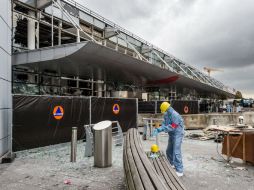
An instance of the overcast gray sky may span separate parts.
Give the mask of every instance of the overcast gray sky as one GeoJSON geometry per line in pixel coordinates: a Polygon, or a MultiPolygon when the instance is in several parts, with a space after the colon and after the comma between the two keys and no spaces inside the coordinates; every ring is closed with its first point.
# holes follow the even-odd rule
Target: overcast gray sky
{"type": "Polygon", "coordinates": [[[254,4],[254,0],[159,0],[76,0],[80,3],[130,31],[188,63],[202,70],[204,66],[218,68],[222,68],[224,72],[214,72],[210,74],[212,76],[229,86],[241,91],[247,97],[254,97],[254,4]]]}

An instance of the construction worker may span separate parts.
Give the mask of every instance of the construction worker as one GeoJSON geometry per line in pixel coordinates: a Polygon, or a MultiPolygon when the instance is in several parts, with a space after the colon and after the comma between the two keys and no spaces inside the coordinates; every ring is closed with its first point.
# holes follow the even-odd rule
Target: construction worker
{"type": "Polygon", "coordinates": [[[183,176],[183,167],[182,160],[181,147],[182,141],[184,134],[184,123],[182,117],[172,108],[168,102],[163,102],[160,107],[161,113],[164,113],[164,120],[162,123],[161,127],[154,129],[153,134],[153,136],[155,136],[159,133],[163,131],[168,133],[169,136],[167,149],[166,152],[167,157],[172,167],[176,169],[176,173],[179,177],[183,176]]]}

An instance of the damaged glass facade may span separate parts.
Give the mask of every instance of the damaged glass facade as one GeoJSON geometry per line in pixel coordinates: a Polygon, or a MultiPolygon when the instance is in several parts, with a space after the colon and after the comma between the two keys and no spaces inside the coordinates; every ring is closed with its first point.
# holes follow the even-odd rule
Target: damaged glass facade
{"type": "MultiPolygon", "coordinates": [[[[51,1],[45,0],[36,0],[32,1],[24,0],[14,0],[13,3],[13,54],[17,56],[23,52],[32,52],[36,50],[38,58],[31,59],[31,63],[22,62],[22,64],[13,63],[13,90],[14,94],[65,95],[90,96],[99,96],[108,97],[120,95],[124,97],[134,97],[147,100],[178,99],[196,99],[203,97],[219,98],[223,94],[227,96],[234,94],[234,91],[217,80],[205,74],[194,67],[180,60],[103,17],[72,0],[51,1]],[[50,51],[54,48],[66,47],[70,44],[80,44],[89,42],[96,45],[97,50],[92,52],[97,59],[92,58],[88,58],[84,61],[87,65],[81,66],[81,52],[79,58],[51,61],[53,65],[62,62],[71,62],[72,65],[78,64],[72,72],[67,72],[58,66],[52,66],[44,67],[42,59],[41,51],[50,51]],[[145,72],[169,72],[168,76],[161,78],[156,77],[152,78],[145,74],[140,70],[135,79],[129,79],[131,69],[127,75],[123,67],[121,71],[121,60],[127,59],[131,62],[137,62],[150,65],[151,70],[145,72]],[[117,54],[118,58],[109,57],[103,57],[95,52],[101,50],[103,52],[105,48],[109,49],[117,54]],[[115,62],[119,62],[119,65],[113,65],[113,62],[104,69],[99,64],[106,59],[111,59],[115,62]],[[117,68],[118,75],[122,74],[122,81],[117,75],[113,75],[108,71],[111,67],[117,68]],[[178,85],[178,78],[183,79],[178,85]],[[194,88],[191,83],[195,83],[194,88]]],[[[92,50],[87,48],[86,52],[92,50]]]]}

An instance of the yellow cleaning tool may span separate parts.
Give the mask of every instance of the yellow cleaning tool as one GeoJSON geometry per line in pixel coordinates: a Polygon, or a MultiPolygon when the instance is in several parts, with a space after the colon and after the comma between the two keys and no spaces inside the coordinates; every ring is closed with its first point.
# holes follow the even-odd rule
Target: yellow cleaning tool
{"type": "Polygon", "coordinates": [[[159,146],[157,144],[153,144],[151,147],[151,152],[154,153],[160,152],[159,151],[159,146]]]}

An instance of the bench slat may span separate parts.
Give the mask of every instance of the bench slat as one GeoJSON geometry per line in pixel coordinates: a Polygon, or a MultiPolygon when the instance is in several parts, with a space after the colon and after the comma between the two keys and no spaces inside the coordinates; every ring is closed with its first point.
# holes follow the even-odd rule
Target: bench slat
{"type": "Polygon", "coordinates": [[[123,152],[123,159],[125,172],[126,178],[127,188],[130,189],[135,189],[135,188],[132,175],[131,172],[129,161],[127,153],[127,145],[129,140],[126,137],[125,140],[123,152]]]}
{"type": "Polygon", "coordinates": [[[165,170],[168,175],[168,176],[173,184],[174,184],[177,189],[178,190],[185,190],[185,187],[184,186],[177,175],[176,174],[175,170],[170,166],[168,161],[166,157],[164,156],[166,155],[163,155],[159,158],[165,170]]]}
{"type": "MultiPolygon", "coordinates": [[[[125,180],[127,189],[131,189],[133,187],[134,189],[134,183],[133,186],[130,185],[131,181],[130,183],[131,177],[130,179],[130,175],[129,171],[130,173],[129,167],[126,163],[125,159],[127,158],[124,158],[123,161],[124,168],[125,180]]],[[[133,181],[132,182],[133,184],[133,181]]]]}
{"type": "Polygon", "coordinates": [[[161,162],[159,158],[156,158],[155,160],[158,165],[160,170],[162,174],[161,178],[162,176],[165,180],[167,184],[170,188],[172,190],[177,190],[177,189],[173,183],[172,182],[170,178],[164,168],[164,167],[161,162]]]}
{"type": "MultiPolygon", "coordinates": [[[[136,165],[141,179],[143,184],[144,188],[148,190],[153,190],[155,189],[144,166],[137,150],[135,144],[134,145],[135,140],[131,141],[130,140],[130,144],[131,146],[132,152],[135,162],[136,165]]],[[[131,130],[130,135],[132,138],[129,139],[133,139],[137,138],[133,130],[132,132],[131,130]]]]}
{"type": "Polygon", "coordinates": [[[151,159],[151,161],[153,164],[155,168],[155,169],[159,176],[162,176],[162,178],[161,178],[163,182],[167,185],[168,188],[170,188],[165,180],[165,178],[163,178],[163,174],[162,174],[157,162],[156,161],[155,159],[151,159]]]}
{"type": "Polygon", "coordinates": [[[127,146],[126,148],[127,150],[127,157],[129,164],[130,169],[133,181],[135,188],[136,189],[138,189],[143,190],[144,188],[142,183],[140,174],[138,170],[140,169],[137,166],[137,165],[133,152],[131,145],[132,140],[131,135],[129,132],[127,135],[127,144],[126,142],[127,146]]]}
{"type": "Polygon", "coordinates": [[[143,149],[142,148],[138,131],[133,129],[129,132],[134,133],[135,139],[134,137],[134,142],[136,146],[136,148],[138,152],[144,166],[149,177],[155,188],[160,190],[167,189],[166,185],[163,182],[160,178],[156,171],[150,162],[143,149]]]}

